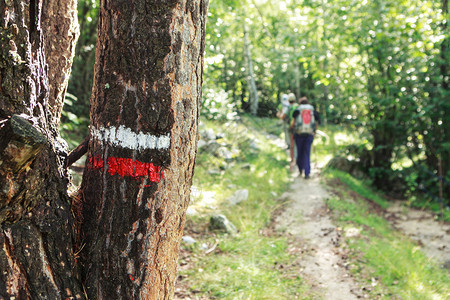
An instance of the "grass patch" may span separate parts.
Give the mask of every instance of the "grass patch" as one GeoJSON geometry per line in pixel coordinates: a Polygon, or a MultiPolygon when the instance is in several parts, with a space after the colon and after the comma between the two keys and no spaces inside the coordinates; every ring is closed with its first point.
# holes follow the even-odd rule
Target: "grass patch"
{"type": "Polygon", "coordinates": [[[373,189],[369,187],[369,184],[361,180],[357,179],[353,177],[349,174],[338,170],[327,170],[326,174],[330,177],[339,179],[340,181],[348,186],[348,188],[357,193],[361,196],[377,204],[384,209],[388,207],[389,205],[388,201],[384,198],[376,193],[373,189]]]}
{"type": "Polygon", "coordinates": [[[384,299],[448,299],[450,291],[450,277],[447,271],[440,268],[421,251],[419,246],[401,234],[391,228],[390,224],[383,218],[373,213],[366,199],[379,203],[380,195],[370,195],[370,189],[364,183],[353,180],[341,180],[346,177],[338,172],[332,171],[327,174],[328,182],[337,192],[340,196],[333,197],[327,201],[329,207],[333,212],[335,218],[342,228],[355,227],[359,228],[361,233],[359,237],[345,240],[352,252],[353,271],[355,277],[367,281],[366,285],[371,286],[373,296],[380,296],[384,299]],[[345,185],[336,185],[336,177],[350,187],[356,187],[356,191],[361,197],[354,197],[345,185]],[[374,286],[373,282],[380,283],[374,286]]]}
{"type": "Polygon", "coordinates": [[[191,207],[198,213],[187,218],[187,224],[204,228],[210,215],[219,213],[225,215],[238,229],[239,233],[235,236],[210,232],[205,228],[198,237],[198,242],[192,246],[182,246],[191,253],[191,266],[179,273],[186,278],[184,282],[196,296],[201,296],[225,299],[294,299],[300,297],[307,300],[308,288],[298,276],[298,270],[291,271],[290,264],[296,258],[288,254],[288,240],[272,232],[263,234],[271,220],[273,212],[283,204],[277,199],[287,188],[290,181],[288,159],[282,145],[278,145],[274,138],[281,136],[281,126],[277,125],[276,120],[255,118],[244,115],[239,122],[234,121],[222,123],[215,121],[202,120],[201,130],[213,130],[220,138],[216,141],[232,154],[232,159],[225,159],[218,155],[199,150],[193,183],[194,195],[191,207]],[[248,199],[232,206],[227,199],[238,190],[248,189],[248,199]],[[207,255],[201,245],[219,243],[216,251],[207,255]]]}
{"type": "Polygon", "coordinates": [[[227,299],[292,299],[297,296],[305,294],[306,290],[301,279],[297,275],[287,274],[281,271],[277,266],[288,265],[292,259],[287,253],[287,241],[283,238],[256,236],[252,233],[246,232],[233,239],[222,238],[219,254],[205,257],[198,261],[196,269],[192,269],[187,273],[189,277],[195,277],[195,281],[191,282],[191,288],[199,290],[211,297],[227,299]]]}

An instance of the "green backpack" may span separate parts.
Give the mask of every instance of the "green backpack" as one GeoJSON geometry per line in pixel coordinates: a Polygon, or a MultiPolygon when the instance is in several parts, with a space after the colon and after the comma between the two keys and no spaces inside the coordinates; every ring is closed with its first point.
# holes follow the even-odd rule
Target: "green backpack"
{"type": "Polygon", "coordinates": [[[294,111],[298,108],[298,104],[296,103],[292,103],[294,104],[290,105],[289,109],[288,120],[290,122],[288,122],[290,125],[293,118],[293,115],[294,111]]]}

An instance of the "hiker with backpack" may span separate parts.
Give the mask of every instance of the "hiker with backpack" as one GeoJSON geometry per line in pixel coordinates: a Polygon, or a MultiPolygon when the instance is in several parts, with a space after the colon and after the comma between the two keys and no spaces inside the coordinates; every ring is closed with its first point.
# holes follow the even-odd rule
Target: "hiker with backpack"
{"type": "MultiPolygon", "coordinates": [[[[297,156],[297,149],[296,144],[294,140],[294,133],[293,129],[290,125],[289,127],[289,136],[291,148],[290,146],[290,156],[291,160],[290,167],[290,171],[292,172],[295,160],[297,156]]],[[[293,119],[293,115],[298,106],[296,102],[296,97],[294,93],[290,93],[288,96],[288,100],[290,105],[288,117],[289,117],[289,124],[292,124],[291,123],[293,119]]]]}
{"type": "Polygon", "coordinates": [[[308,103],[308,100],[305,96],[299,99],[300,104],[293,113],[293,116],[290,127],[294,133],[294,139],[297,150],[297,158],[296,162],[301,176],[304,170],[305,179],[309,178],[311,169],[310,164],[310,154],[315,132],[320,122],[320,117],[318,113],[311,104],[308,103]]]}
{"type": "Polygon", "coordinates": [[[290,143],[289,126],[290,126],[289,119],[289,113],[290,105],[288,99],[288,95],[286,94],[282,94],[281,97],[281,102],[279,106],[278,105],[278,110],[276,116],[282,121],[283,131],[285,135],[285,141],[288,148],[289,149],[291,145],[290,143]]]}

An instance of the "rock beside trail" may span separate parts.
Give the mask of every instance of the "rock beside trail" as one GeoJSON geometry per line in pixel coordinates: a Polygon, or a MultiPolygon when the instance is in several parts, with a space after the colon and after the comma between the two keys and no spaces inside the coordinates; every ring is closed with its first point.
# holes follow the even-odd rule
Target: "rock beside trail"
{"type": "Polygon", "coordinates": [[[248,199],[249,193],[247,189],[241,189],[243,190],[238,190],[231,196],[226,200],[228,200],[230,204],[235,205],[248,199]]]}
{"type": "Polygon", "coordinates": [[[244,163],[246,164],[242,164],[240,168],[242,169],[249,170],[251,169],[252,165],[249,163],[244,163]]]}
{"type": "Polygon", "coordinates": [[[218,169],[210,169],[209,171],[208,169],[208,174],[211,175],[220,175],[223,173],[218,169]]]}
{"type": "Polygon", "coordinates": [[[198,143],[198,148],[203,151],[215,154],[221,146],[217,141],[213,140],[208,141],[202,140],[201,139],[198,143]]]}
{"type": "Polygon", "coordinates": [[[442,268],[445,268],[450,271],[450,260],[448,260],[444,262],[442,266],[444,267],[442,268]]]}
{"type": "Polygon", "coordinates": [[[188,245],[192,245],[192,244],[196,243],[196,240],[193,238],[189,236],[183,236],[182,239],[183,242],[188,245]]]}
{"type": "Polygon", "coordinates": [[[230,163],[238,157],[240,152],[239,145],[233,144],[229,144],[223,141],[225,137],[225,133],[221,133],[215,134],[212,129],[208,129],[200,131],[201,138],[198,142],[197,146],[199,151],[210,154],[216,157],[221,159],[227,163],[230,163]]]}
{"type": "Polygon", "coordinates": [[[251,141],[250,140],[250,144],[249,147],[254,150],[258,150],[259,152],[260,148],[258,144],[259,142],[260,141],[256,139],[251,141]]]}
{"type": "Polygon", "coordinates": [[[209,225],[209,229],[213,231],[222,231],[231,234],[236,234],[237,230],[235,226],[223,215],[218,214],[216,215],[211,216],[209,225]]]}
{"type": "Polygon", "coordinates": [[[201,137],[206,140],[215,140],[216,138],[216,134],[215,134],[213,129],[211,128],[204,130],[200,132],[201,137]]]}
{"type": "Polygon", "coordinates": [[[222,147],[218,149],[218,155],[227,161],[231,161],[233,158],[232,152],[225,147],[222,147]]]}

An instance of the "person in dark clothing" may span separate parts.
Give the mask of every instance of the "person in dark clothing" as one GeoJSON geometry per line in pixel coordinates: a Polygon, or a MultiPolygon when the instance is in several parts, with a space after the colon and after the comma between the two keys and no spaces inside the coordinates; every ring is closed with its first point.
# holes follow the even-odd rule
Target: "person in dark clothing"
{"type": "Polygon", "coordinates": [[[309,178],[311,169],[310,164],[310,158],[311,148],[316,130],[320,121],[320,115],[308,102],[307,97],[303,97],[299,100],[300,104],[293,114],[293,119],[290,127],[294,130],[294,139],[297,149],[297,158],[296,162],[301,176],[304,170],[305,179],[309,178]]]}

